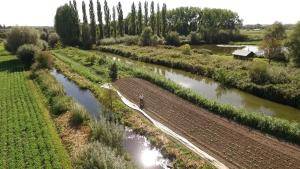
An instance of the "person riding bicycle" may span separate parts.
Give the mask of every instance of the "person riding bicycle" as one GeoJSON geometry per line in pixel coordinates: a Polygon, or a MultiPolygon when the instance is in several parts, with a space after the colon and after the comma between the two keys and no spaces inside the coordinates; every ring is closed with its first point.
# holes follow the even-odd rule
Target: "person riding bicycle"
{"type": "Polygon", "coordinates": [[[139,97],[140,104],[140,108],[143,109],[144,107],[144,98],[143,94],[140,94],[139,97]]]}

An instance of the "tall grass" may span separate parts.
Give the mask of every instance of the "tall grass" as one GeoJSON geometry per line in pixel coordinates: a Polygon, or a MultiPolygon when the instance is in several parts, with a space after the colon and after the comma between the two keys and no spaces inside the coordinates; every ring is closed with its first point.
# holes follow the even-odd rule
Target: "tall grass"
{"type": "Polygon", "coordinates": [[[113,149],[102,144],[98,142],[94,142],[89,144],[82,147],[78,153],[76,157],[75,162],[76,168],[83,169],[135,169],[136,167],[125,159],[125,157],[120,155],[114,150],[113,149]]]}

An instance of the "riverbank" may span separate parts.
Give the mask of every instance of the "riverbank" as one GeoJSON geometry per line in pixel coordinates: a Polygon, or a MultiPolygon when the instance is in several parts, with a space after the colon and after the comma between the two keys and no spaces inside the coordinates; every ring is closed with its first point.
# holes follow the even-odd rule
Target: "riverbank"
{"type": "MultiPolygon", "coordinates": [[[[158,147],[167,158],[173,159],[174,167],[177,168],[212,168],[208,163],[204,161],[196,155],[179,143],[170,138],[157,129],[148,121],[140,114],[127,108],[119,99],[117,95],[113,94],[113,111],[118,119],[124,124],[128,126],[138,133],[146,136],[154,146],[158,147]]],[[[100,87],[100,85],[97,79],[89,80],[83,76],[86,74],[83,72],[91,71],[92,75],[96,74],[95,70],[92,71],[84,66],[77,63],[60,55],[59,57],[56,53],[57,58],[55,62],[58,69],[65,75],[76,83],[83,88],[87,88],[92,91],[97,98],[102,103],[107,101],[107,96],[105,96],[106,91],[100,87]]],[[[107,71],[107,67],[104,65],[98,69],[98,75],[102,73],[100,69],[107,71]]],[[[102,81],[110,82],[105,75],[102,75],[102,81]]]]}
{"type": "Polygon", "coordinates": [[[192,55],[183,55],[179,48],[166,46],[152,47],[129,46],[121,45],[115,45],[108,47],[97,47],[97,49],[106,52],[112,53],[132,59],[144,62],[156,64],[187,71],[196,74],[211,78],[225,85],[234,87],[260,97],[284,104],[290,105],[299,108],[300,102],[300,89],[298,85],[299,81],[299,74],[300,70],[291,66],[284,67],[284,66],[278,63],[273,63],[272,65],[268,65],[272,81],[264,84],[256,84],[251,81],[249,73],[252,65],[257,63],[257,61],[245,61],[233,59],[232,56],[223,56],[213,55],[204,50],[194,50],[192,55]]]}

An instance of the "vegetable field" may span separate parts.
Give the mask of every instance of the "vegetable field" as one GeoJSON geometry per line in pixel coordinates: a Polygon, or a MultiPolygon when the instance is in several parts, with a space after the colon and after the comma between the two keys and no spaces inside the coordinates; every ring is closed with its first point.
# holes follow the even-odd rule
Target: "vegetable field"
{"type": "Polygon", "coordinates": [[[43,102],[44,98],[32,82],[27,78],[27,73],[15,56],[1,56],[0,59],[0,138],[0,168],[71,168],[71,163],[67,154],[56,132],[56,130],[51,120],[51,118],[43,102]]]}

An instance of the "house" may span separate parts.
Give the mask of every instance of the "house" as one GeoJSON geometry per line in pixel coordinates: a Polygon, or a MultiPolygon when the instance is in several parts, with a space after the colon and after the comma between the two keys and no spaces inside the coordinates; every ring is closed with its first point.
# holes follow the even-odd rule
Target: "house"
{"type": "Polygon", "coordinates": [[[255,53],[251,51],[245,50],[236,50],[232,53],[234,57],[234,58],[239,59],[253,59],[253,58],[255,55],[255,53]]]}

